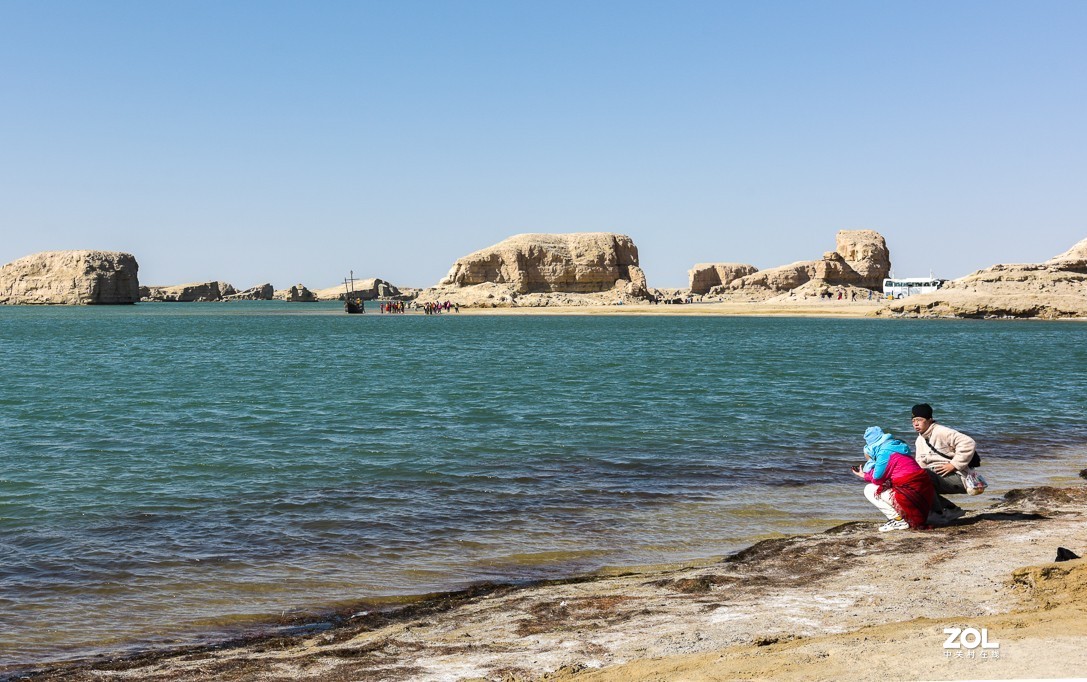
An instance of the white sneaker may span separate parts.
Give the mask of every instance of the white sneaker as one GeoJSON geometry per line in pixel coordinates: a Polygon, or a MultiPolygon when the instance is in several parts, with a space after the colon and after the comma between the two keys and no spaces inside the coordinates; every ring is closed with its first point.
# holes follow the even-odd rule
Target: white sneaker
{"type": "Polygon", "coordinates": [[[909,524],[903,519],[893,519],[895,520],[890,520],[878,528],[879,532],[885,532],[897,530],[904,530],[909,528],[909,524]]]}

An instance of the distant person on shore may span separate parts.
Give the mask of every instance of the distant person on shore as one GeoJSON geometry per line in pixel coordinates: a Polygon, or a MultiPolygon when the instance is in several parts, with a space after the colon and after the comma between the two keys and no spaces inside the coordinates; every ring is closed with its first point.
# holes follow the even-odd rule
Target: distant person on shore
{"type": "Polygon", "coordinates": [[[912,406],[912,426],[918,434],[915,445],[917,463],[927,470],[937,494],[933,508],[934,521],[947,523],[961,517],[965,511],[942,496],[948,494],[968,494],[960,472],[965,474],[975,455],[976,443],[971,437],[945,426],[936,423],[931,405],[924,403],[912,406]]]}
{"type": "Polygon", "coordinates": [[[853,466],[852,473],[868,483],[864,490],[865,497],[886,516],[887,522],[879,527],[880,532],[909,529],[926,528],[935,493],[927,472],[911,457],[909,446],[875,425],[864,431],[864,451],[867,461],[863,468],[853,466]]]}

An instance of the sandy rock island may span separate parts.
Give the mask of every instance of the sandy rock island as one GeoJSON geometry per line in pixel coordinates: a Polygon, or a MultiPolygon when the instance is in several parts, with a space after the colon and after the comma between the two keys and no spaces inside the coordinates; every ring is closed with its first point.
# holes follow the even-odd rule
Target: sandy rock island
{"type": "Polygon", "coordinates": [[[573,305],[604,305],[622,301],[641,301],[649,297],[645,276],[639,265],[638,250],[630,236],[604,232],[559,234],[519,234],[458,259],[437,286],[424,290],[419,297],[420,302],[448,301],[473,307],[573,305]]]}
{"type": "MultiPolygon", "coordinates": [[[[842,230],[836,234],[836,248],[818,260],[802,261],[763,270],[744,263],[697,263],[688,273],[688,289],[650,289],[640,265],[638,250],[630,236],[604,232],[559,234],[547,233],[517,235],[458,259],[438,285],[422,290],[396,286],[377,278],[355,280],[355,292],[363,299],[413,300],[416,305],[450,302],[464,308],[503,313],[517,309],[535,314],[581,313],[840,316],[1057,319],[1087,317],[1087,239],[1043,263],[998,264],[949,282],[936,292],[889,301],[883,294],[883,279],[890,274],[891,256],[883,236],[873,230],[842,230]]],[[[227,282],[215,281],[140,288],[136,275],[137,263],[131,254],[96,251],[60,251],[35,254],[0,267],[0,304],[70,304],[134,303],[138,300],[180,302],[279,299],[296,303],[344,299],[342,285],[313,292],[301,284],[275,292],[269,283],[239,293],[227,282]]]]}
{"type": "Polygon", "coordinates": [[[1054,319],[1061,318],[1087,317],[1087,238],[1065,252],[1039,264],[998,264],[950,282],[939,291],[892,302],[877,314],[885,316],[928,317],[998,317],[1054,319]]]}
{"type": "Polygon", "coordinates": [[[43,252],[24,257],[0,267],[0,304],[25,305],[29,304],[69,305],[131,304],[139,301],[138,265],[134,256],[127,253],[89,250],[43,252]]]}

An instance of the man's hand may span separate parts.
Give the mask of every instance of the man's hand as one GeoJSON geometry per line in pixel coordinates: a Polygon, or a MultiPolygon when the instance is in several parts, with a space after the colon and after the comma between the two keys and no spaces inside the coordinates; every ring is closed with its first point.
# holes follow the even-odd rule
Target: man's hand
{"type": "Polygon", "coordinates": [[[935,464],[932,468],[936,473],[942,476],[945,476],[954,472],[958,470],[949,462],[944,463],[939,463],[935,464]]]}

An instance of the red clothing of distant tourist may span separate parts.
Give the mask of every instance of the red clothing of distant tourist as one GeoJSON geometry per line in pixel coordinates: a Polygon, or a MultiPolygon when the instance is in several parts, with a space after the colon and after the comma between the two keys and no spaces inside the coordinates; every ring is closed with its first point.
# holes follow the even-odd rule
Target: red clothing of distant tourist
{"type": "Polygon", "coordinates": [[[888,489],[893,491],[891,503],[911,528],[927,528],[927,519],[935,497],[935,490],[926,470],[922,469],[911,456],[895,452],[891,456],[881,478],[875,479],[870,471],[865,473],[865,480],[879,486],[879,494],[888,489]]]}

